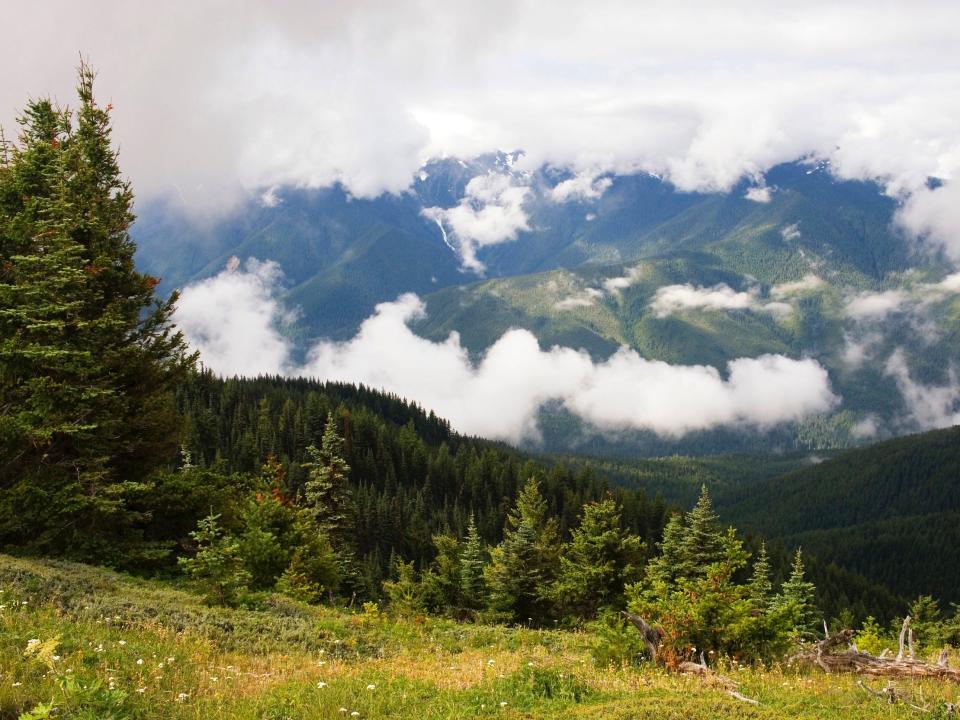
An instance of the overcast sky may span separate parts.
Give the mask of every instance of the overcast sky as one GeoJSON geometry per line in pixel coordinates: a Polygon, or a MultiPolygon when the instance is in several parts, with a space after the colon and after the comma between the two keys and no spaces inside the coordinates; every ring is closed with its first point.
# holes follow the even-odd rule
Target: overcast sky
{"type": "MultiPolygon", "coordinates": [[[[322,2],[118,2],[22,2],[6,10],[7,29],[0,51],[5,71],[0,90],[0,119],[6,127],[26,96],[48,94],[70,102],[74,67],[81,52],[99,69],[99,97],[113,103],[123,165],[142,197],[180,191],[195,208],[215,209],[236,198],[238,189],[257,190],[279,184],[324,185],[339,180],[361,197],[404,189],[423,160],[440,155],[468,155],[492,149],[525,149],[530,165],[548,161],[586,171],[644,169],[664,174],[683,188],[726,188],[741,176],[811,152],[832,158],[839,175],[886,178],[893,191],[916,190],[929,175],[952,178],[960,167],[960,4],[956,2],[598,2],[530,1],[436,2],[337,0],[322,2]]],[[[954,198],[917,196],[906,218],[913,227],[938,232],[960,218],[954,198]]]]}
{"type": "MultiPolygon", "coordinates": [[[[98,70],[97,96],[112,105],[121,161],[141,200],[173,193],[199,214],[226,212],[237,199],[282,185],[325,186],[338,181],[359,198],[404,190],[426,159],[522,148],[527,169],[547,162],[574,170],[575,178],[554,189],[555,201],[600,195],[609,182],[600,175],[642,170],[663,175],[683,190],[726,190],[745,175],[753,177],[750,199],[769,200],[762,173],[774,164],[807,156],[825,159],[840,177],[877,179],[903,203],[896,222],[941,244],[960,264],[960,182],[960,108],[960,2],[569,2],[562,0],[240,2],[73,1],[20,3],[4,9],[0,121],[8,130],[26,98],[45,94],[69,104],[80,53],[98,70]],[[949,181],[935,190],[925,184],[931,175],[949,181]]],[[[724,378],[710,368],[654,364],[625,349],[601,365],[569,348],[540,349],[531,335],[516,330],[502,336],[478,366],[470,363],[457,338],[432,344],[411,333],[406,323],[423,309],[414,295],[381,305],[349,343],[318,343],[305,367],[293,367],[277,325],[288,312],[275,301],[276,266],[255,262],[186,289],[177,318],[210,365],[224,372],[290,372],[370,382],[419,399],[452,418],[460,429],[514,440],[536,434],[535,412],[546,401],[559,401],[597,428],[646,428],[669,436],[729,423],[767,426],[831,409],[837,399],[817,362],[776,357],[734,360],[724,378]],[[406,365],[375,363],[385,343],[400,343],[416,361],[406,365]],[[489,403],[511,411],[501,423],[489,403]]],[[[525,189],[489,176],[472,182],[463,206],[424,209],[462,239],[465,267],[482,268],[473,251],[483,245],[512,239],[526,227],[525,189]]],[[[662,315],[684,307],[745,307],[788,313],[784,299],[766,303],[725,286],[675,285],[657,295],[662,315]]],[[[926,389],[913,383],[903,361],[888,368],[929,426],[952,420],[960,384],[926,389]]],[[[850,312],[889,312],[907,300],[886,296],[855,299],[850,312]]],[[[851,347],[862,354],[869,343],[853,338],[851,347]]]]}

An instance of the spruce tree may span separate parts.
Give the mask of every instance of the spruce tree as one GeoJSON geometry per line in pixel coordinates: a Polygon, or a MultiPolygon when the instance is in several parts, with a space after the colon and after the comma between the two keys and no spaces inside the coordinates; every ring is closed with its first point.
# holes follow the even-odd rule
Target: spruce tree
{"type": "Polygon", "coordinates": [[[584,619],[594,617],[600,608],[622,608],[625,602],[623,593],[626,583],[638,580],[643,548],[643,544],[639,537],[627,533],[622,527],[620,510],[614,500],[608,498],[601,501],[585,504],[580,525],[573,531],[570,543],[566,545],[564,554],[560,561],[560,573],[555,590],[558,603],[565,612],[584,619]]]}
{"type": "Polygon", "coordinates": [[[487,562],[487,552],[476,525],[475,516],[471,514],[461,556],[461,594],[466,608],[476,610],[481,608],[485,605],[487,598],[487,590],[483,572],[487,562]]]}
{"type": "Polygon", "coordinates": [[[303,464],[309,474],[305,486],[306,504],[313,512],[318,525],[335,543],[344,542],[349,532],[350,510],[349,488],[348,483],[350,467],[343,458],[343,440],[339,433],[333,413],[328,416],[319,451],[313,444],[307,448],[308,461],[303,464]]]}
{"type": "Polygon", "coordinates": [[[198,529],[190,534],[197,544],[197,553],[192,557],[179,559],[179,564],[190,577],[198,583],[207,602],[214,605],[234,605],[246,590],[250,579],[249,573],[245,570],[238,543],[235,538],[224,533],[218,522],[220,515],[210,515],[200,521],[198,529]]]}
{"type": "Polygon", "coordinates": [[[753,564],[752,573],[748,586],[748,595],[756,610],[766,610],[770,602],[772,591],[771,568],[765,542],[761,542],[761,545],[753,564]]]}
{"type": "Polygon", "coordinates": [[[18,144],[5,146],[0,162],[0,445],[4,459],[0,474],[0,545],[26,545],[35,550],[66,554],[82,559],[117,562],[135,541],[141,516],[131,502],[155,468],[175,455],[179,440],[172,390],[195,361],[170,322],[175,294],[163,301],[155,296],[156,279],[135,271],[130,227],[133,221],[131,185],[121,178],[116,151],[111,147],[109,107],[98,106],[93,95],[93,73],[83,64],[78,77],[79,110],[75,113],[55,107],[49,100],[32,100],[19,120],[22,128],[18,144]]]}
{"type": "Polygon", "coordinates": [[[723,559],[723,535],[717,515],[714,511],[707,486],[703,484],[696,506],[686,516],[686,529],[682,544],[680,563],[682,571],[688,576],[703,574],[708,566],[723,559]]]}
{"type": "Polygon", "coordinates": [[[802,555],[802,550],[798,549],[795,554],[790,577],[784,582],[780,593],[774,600],[774,606],[779,610],[788,609],[791,615],[795,631],[802,635],[810,634],[817,627],[818,613],[815,601],[815,587],[813,583],[805,580],[805,570],[802,555]]]}
{"type": "Polygon", "coordinates": [[[541,493],[537,480],[531,477],[520,492],[514,508],[508,516],[503,541],[491,551],[491,563],[487,566],[485,576],[489,588],[492,607],[515,620],[541,622],[548,618],[551,608],[551,586],[557,574],[561,547],[557,522],[547,514],[547,504],[541,493]]]}

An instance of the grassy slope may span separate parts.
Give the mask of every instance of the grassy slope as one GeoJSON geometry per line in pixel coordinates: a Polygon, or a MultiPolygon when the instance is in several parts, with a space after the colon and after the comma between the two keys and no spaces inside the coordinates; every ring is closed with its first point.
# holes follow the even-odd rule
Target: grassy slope
{"type": "MultiPolygon", "coordinates": [[[[114,697],[114,718],[262,719],[351,717],[442,718],[883,718],[916,717],[915,710],[878,701],[857,688],[853,678],[781,671],[727,670],[738,679],[742,693],[761,700],[761,707],[750,707],[696,681],[649,668],[597,669],[587,652],[588,634],[466,625],[432,619],[396,622],[377,612],[354,614],[271,599],[259,610],[210,610],[184,591],[83,566],[0,557],[0,717],[4,720],[51,698],[64,705],[56,678],[73,676],[87,689],[86,711],[64,706],[63,717],[108,718],[104,703],[114,697]],[[54,640],[58,645],[47,653],[48,663],[22,653],[30,640],[54,640]]],[[[904,681],[902,689],[908,696],[923,693],[924,702],[958,702],[959,689],[904,681]]]]}

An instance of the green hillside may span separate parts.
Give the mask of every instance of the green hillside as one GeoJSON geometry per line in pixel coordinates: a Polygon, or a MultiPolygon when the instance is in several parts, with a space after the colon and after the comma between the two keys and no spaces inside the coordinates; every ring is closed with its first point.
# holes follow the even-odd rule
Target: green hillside
{"type": "Polygon", "coordinates": [[[960,427],[894,439],[870,447],[851,451],[786,475],[740,486],[727,485],[717,494],[719,510],[723,517],[738,526],[795,545],[801,545],[818,557],[863,574],[897,592],[914,595],[924,592],[955,603],[960,595],[960,427]]]}

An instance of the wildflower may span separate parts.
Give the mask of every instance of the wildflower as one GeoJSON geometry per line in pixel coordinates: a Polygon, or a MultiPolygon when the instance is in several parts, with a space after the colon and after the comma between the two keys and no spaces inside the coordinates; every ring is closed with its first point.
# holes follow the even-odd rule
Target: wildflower
{"type": "Polygon", "coordinates": [[[127,644],[125,640],[119,640],[117,645],[124,646],[127,644]]]}
{"type": "Polygon", "coordinates": [[[376,686],[374,684],[370,684],[367,686],[367,690],[375,690],[376,686]]]}
{"type": "Polygon", "coordinates": [[[136,691],[137,693],[144,694],[146,690],[144,687],[139,687],[141,688],[137,688],[136,691]]]}
{"type": "Polygon", "coordinates": [[[488,659],[487,663],[489,667],[490,666],[494,665],[494,660],[492,659],[488,659]]]}
{"type": "Polygon", "coordinates": [[[0,610],[2,610],[6,608],[7,606],[4,604],[0,604],[0,610]]]}
{"type": "Polygon", "coordinates": [[[340,713],[347,713],[349,712],[347,708],[343,707],[342,706],[339,710],[340,713]]]}
{"type": "Polygon", "coordinates": [[[51,658],[53,662],[57,662],[61,660],[61,656],[59,655],[53,655],[51,658]]]}
{"type": "Polygon", "coordinates": [[[210,676],[210,680],[213,682],[217,682],[219,680],[218,676],[210,676]]]}
{"type": "Polygon", "coordinates": [[[104,647],[102,643],[99,643],[95,649],[95,652],[100,653],[104,651],[104,647]]]}
{"type": "Polygon", "coordinates": [[[189,695],[190,694],[181,692],[182,693],[179,693],[176,699],[177,702],[182,702],[186,701],[189,697],[189,695]]]}
{"type": "Polygon", "coordinates": [[[531,661],[530,660],[527,664],[528,667],[533,667],[534,665],[535,664],[531,661]]]}
{"type": "Polygon", "coordinates": [[[349,714],[353,717],[359,717],[360,713],[357,711],[353,711],[349,714]]]}
{"type": "Polygon", "coordinates": [[[500,703],[500,707],[502,708],[507,706],[507,701],[501,701],[500,703]]]}
{"type": "Polygon", "coordinates": [[[22,686],[22,682],[15,682],[11,685],[14,687],[18,687],[22,686]]]}
{"type": "Polygon", "coordinates": [[[40,640],[36,638],[32,638],[28,640],[27,645],[27,650],[31,649],[37,645],[40,644],[40,640]]]}
{"type": "Polygon", "coordinates": [[[143,665],[144,663],[143,659],[141,658],[136,660],[136,664],[139,665],[143,665]]]}
{"type": "Polygon", "coordinates": [[[320,689],[327,687],[327,683],[322,681],[319,681],[317,684],[317,688],[321,688],[320,689]]]}

